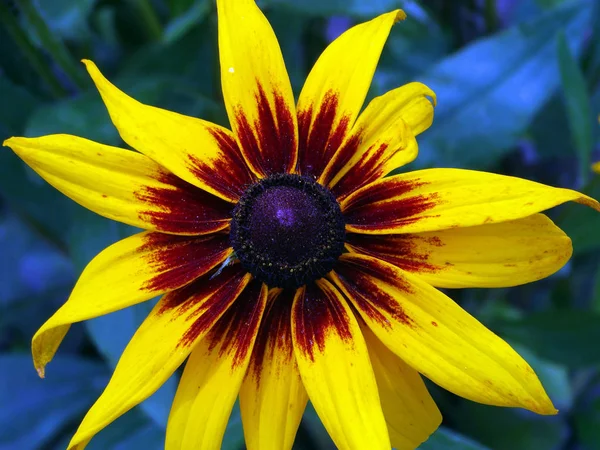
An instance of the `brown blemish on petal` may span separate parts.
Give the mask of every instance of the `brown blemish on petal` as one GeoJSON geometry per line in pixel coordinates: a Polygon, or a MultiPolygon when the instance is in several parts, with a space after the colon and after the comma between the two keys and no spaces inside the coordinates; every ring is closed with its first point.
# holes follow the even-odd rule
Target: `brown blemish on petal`
{"type": "Polygon", "coordinates": [[[319,110],[315,112],[312,107],[298,113],[299,144],[298,165],[299,174],[312,176],[317,180],[342,143],[351,124],[348,117],[338,118],[338,94],[329,90],[325,95],[320,105],[319,110]]]}
{"type": "Polygon", "coordinates": [[[243,363],[253,346],[264,311],[267,294],[267,286],[255,279],[249,283],[234,303],[218,321],[206,336],[210,352],[218,347],[219,355],[233,354],[232,369],[243,363]]]}
{"type": "Polygon", "coordinates": [[[398,276],[398,272],[385,264],[369,259],[344,258],[335,269],[336,277],[341,283],[347,294],[354,301],[356,306],[360,311],[386,328],[392,328],[392,324],[385,316],[390,315],[396,322],[410,326],[414,325],[413,321],[405,312],[396,298],[381,289],[379,283],[389,284],[401,291],[412,294],[413,289],[409,282],[398,276]]]}
{"type": "Polygon", "coordinates": [[[235,114],[236,118],[236,132],[246,158],[250,166],[260,169],[265,176],[281,173],[288,173],[292,171],[297,156],[296,129],[292,113],[282,95],[278,92],[274,92],[274,102],[272,106],[262,85],[257,80],[257,91],[255,95],[258,111],[258,115],[254,124],[250,124],[247,117],[242,109],[238,109],[235,114]]]}
{"type": "Polygon", "coordinates": [[[438,327],[438,323],[434,321],[431,322],[431,323],[434,327],[438,327]]]}
{"type": "Polygon", "coordinates": [[[176,289],[203,275],[227,258],[232,253],[227,234],[214,234],[207,236],[179,236],[153,232],[146,235],[144,244],[139,250],[150,253],[146,262],[156,274],[153,278],[146,282],[142,288],[151,291],[162,292],[176,289]]]}
{"type": "Polygon", "coordinates": [[[149,210],[139,213],[140,218],[151,223],[160,231],[168,233],[197,234],[204,234],[217,231],[227,227],[230,219],[231,204],[188,183],[169,173],[162,173],[158,180],[170,186],[165,188],[147,187],[134,194],[138,199],[161,209],[160,211],[149,210]]]}
{"type": "Polygon", "coordinates": [[[225,313],[247,284],[249,277],[240,264],[224,268],[218,275],[206,275],[176,291],[167,294],[161,301],[162,304],[157,314],[171,313],[175,318],[188,313],[189,327],[180,340],[179,346],[188,347],[196,342],[199,337],[213,327],[215,323],[225,313]]]}
{"type": "Polygon", "coordinates": [[[247,166],[240,151],[237,143],[232,135],[225,131],[217,128],[210,128],[209,131],[217,143],[221,151],[221,155],[208,164],[194,155],[188,155],[191,165],[190,169],[192,173],[216,191],[222,193],[232,200],[237,201],[243,193],[245,188],[252,183],[256,181],[256,177],[252,173],[247,166]]]}
{"type": "Polygon", "coordinates": [[[427,184],[418,180],[398,180],[390,178],[367,188],[355,196],[350,198],[348,203],[342,205],[346,224],[365,231],[372,231],[390,228],[395,228],[414,223],[426,217],[423,213],[439,204],[438,194],[434,193],[414,195],[407,195],[412,191],[427,184]]]}
{"type": "MultiPolygon", "coordinates": [[[[346,238],[347,245],[355,252],[372,256],[376,258],[384,260],[405,270],[415,273],[434,273],[442,270],[442,268],[428,262],[430,253],[419,247],[419,241],[424,239],[416,235],[411,234],[395,235],[368,235],[351,233],[347,233],[346,238]]],[[[429,244],[439,247],[443,245],[439,238],[436,237],[432,238],[426,238],[429,244]]]]}
{"type": "Polygon", "coordinates": [[[330,292],[326,292],[313,283],[302,288],[297,291],[296,298],[293,305],[294,335],[295,345],[314,363],[316,351],[322,353],[326,351],[327,340],[334,334],[347,343],[352,344],[352,335],[349,324],[349,318],[339,299],[330,292]]]}

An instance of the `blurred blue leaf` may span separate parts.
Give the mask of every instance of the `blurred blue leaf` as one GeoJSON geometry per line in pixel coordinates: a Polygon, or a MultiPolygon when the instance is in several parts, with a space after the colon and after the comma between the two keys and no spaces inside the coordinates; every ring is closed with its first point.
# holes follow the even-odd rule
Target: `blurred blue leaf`
{"type": "Polygon", "coordinates": [[[72,264],[65,254],[51,244],[14,214],[9,213],[4,216],[0,214],[0,296],[0,339],[4,333],[12,330],[28,341],[37,328],[57,309],[67,296],[72,286],[74,276],[72,264]]]}
{"type": "MultiPolygon", "coordinates": [[[[154,302],[146,302],[106,315],[84,322],[89,334],[96,347],[105,358],[111,367],[115,367],[125,347],[139,326],[152,308],[154,302]]],[[[73,218],[78,226],[70,230],[67,237],[67,243],[69,250],[77,269],[81,271],[90,260],[98,253],[113,243],[129,235],[133,234],[134,228],[100,217],[86,210],[80,210],[78,215],[73,218]]],[[[175,379],[171,378],[152,396],[140,405],[143,411],[162,428],[166,428],[167,421],[171,403],[175,393],[176,385],[175,379]]]]}
{"type": "MultiPolygon", "coordinates": [[[[578,55],[583,38],[583,33],[590,21],[591,1],[579,0],[552,10],[535,21],[515,27],[486,39],[478,41],[445,59],[418,80],[428,84],[438,95],[438,105],[433,126],[425,133],[420,141],[420,156],[416,163],[422,166],[463,166],[483,168],[489,167],[514,146],[520,135],[526,129],[536,112],[544,105],[558,85],[559,77],[556,60],[555,41],[557,30],[563,28],[570,44],[578,55]]],[[[396,87],[396,83],[390,80],[389,87],[396,87]]]]}
{"type": "Polygon", "coordinates": [[[405,3],[412,3],[412,0],[371,0],[367,1],[363,0],[304,0],[300,1],[294,0],[258,0],[260,8],[264,8],[272,6],[283,6],[310,15],[320,16],[345,15],[368,18],[394,10],[398,8],[403,8],[405,3]]]}
{"type": "Polygon", "coordinates": [[[53,438],[66,427],[71,426],[73,421],[78,421],[102,390],[108,378],[107,369],[101,364],[78,358],[59,355],[55,357],[46,379],[39,379],[28,354],[2,354],[0,358],[0,424],[0,450],[44,448],[44,444],[53,438]]]}
{"type": "Polygon", "coordinates": [[[593,144],[592,124],[596,122],[592,118],[590,99],[585,79],[576,59],[574,58],[563,34],[559,34],[557,51],[568,121],[575,149],[579,159],[581,177],[585,183],[590,171],[591,155],[593,144]]]}
{"type": "Polygon", "coordinates": [[[97,0],[80,0],[76,1],[70,0],[37,0],[35,3],[38,10],[43,17],[51,31],[67,39],[80,40],[84,37],[88,37],[90,32],[87,20],[97,0]]]}
{"type": "MultiPolygon", "coordinates": [[[[128,412],[103,429],[96,435],[92,439],[85,450],[128,450],[133,449],[156,450],[160,450],[164,448],[164,431],[140,411],[136,409],[128,412]]],[[[57,450],[64,450],[67,446],[72,436],[67,436],[54,447],[57,450]]]]}
{"type": "Polygon", "coordinates": [[[419,446],[419,450],[488,450],[488,448],[463,435],[445,427],[440,426],[428,440],[419,446]]]}
{"type": "Polygon", "coordinates": [[[392,86],[396,87],[408,82],[413,81],[415,77],[430,69],[433,65],[448,54],[452,46],[451,38],[441,27],[427,10],[416,1],[405,1],[403,6],[408,18],[393,27],[385,46],[382,56],[373,80],[373,87],[377,95],[381,95],[392,86]]]}

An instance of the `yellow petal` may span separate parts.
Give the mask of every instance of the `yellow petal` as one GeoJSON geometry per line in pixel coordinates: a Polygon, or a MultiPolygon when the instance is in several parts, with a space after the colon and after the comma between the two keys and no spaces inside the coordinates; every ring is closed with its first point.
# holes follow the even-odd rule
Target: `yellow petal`
{"type": "Polygon", "coordinates": [[[292,90],[279,45],[271,26],[253,0],[217,0],[219,48],[222,90],[229,119],[247,163],[258,176],[290,172],[294,170],[297,158],[297,121],[292,90]]]}
{"type": "Polygon", "coordinates": [[[155,392],[176,370],[196,345],[211,329],[249,282],[250,276],[237,264],[227,268],[217,276],[212,277],[208,276],[162,298],[136,332],[124,351],[108,385],[100,397],[87,413],[69,445],[68,450],[81,450],[92,437],[120,416],[155,392]]]}
{"type": "Polygon", "coordinates": [[[122,139],[133,148],[146,155],[182,179],[217,196],[230,201],[237,201],[246,186],[254,180],[243,159],[233,136],[229,130],[202,120],[140,103],[117,88],[104,77],[93,62],[84,60],[87,69],[95,84],[122,139]]]}
{"type": "Polygon", "coordinates": [[[376,382],[368,355],[367,348],[358,323],[351,309],[339,292],[327,280],[319,280],[316,285],[312,284],[297,290],[292,311],[292,334],[294,349],[303,383],[319,417],[338,448],[353,449],[387,450],[391,447],[378,393],[376,382]]]}
{"type": "Polygon", "coordinates": [[[600,162],[598,162],[592,165],[592,170],[598,173],[600,173],[600,162]]]}
{"type": "Polygon", "coordinates": [[[572,243],[567,235],[542,213],[513,221],[415,234],[383,235],[347,234],[347,247],[352,251],[382,259],[410,272],[417,273],[421,279],[434,286],[446,288],[485,287],[504,287],[520,285],[542,279],[558,271],[569,259],[572,253],[572,243]]]}
{"type": "Polygon", "coordinates": [[[32,349],[34,365],[43,378],[45,365],[50,362],[71,324],[109,313],[146,300],[181,287],[207,272],[222,262],[232,253],[227,236],[223,234],[198,237],[176,236],[152,232],[145,232],[129,237],[110,246],[97,255],[83,271],[67,302],[39,329],[33,338],[32,349]]]}
{"type": "Polygon", "coordinates": [[[350,131],[361,109],[368,90],[383,47],[393,24],[407,16],[400,10],[396,10],[349,29],[329,45],[318,59],[307,78],[298,101],[299,150],[298,169],[300,173],[318,178],[350,131]]]}
{"type": "Polygon", "coordinates": [[[294,353],[291,332],[291,308],[294,295],[293,289],[271,295],[270,302],[262,322],[249,367],[240,391],[240,403],[246,446],[249,450],[282,450],[291,449],[308,399],[306,391],[302,383],[294,353]]]}
{"type": "Polygon", "coordinates": [[[412,367],[440,386],[456,394],[471,400],[489,405],[519,407],[525,408],[540,414],[553,414],[557,412],[532,369],[509,345],[486,328],[449,298],[417,277],[386,262],[371,257],[347,253],[343,255],[335,271],[331,273],[331,279],[348,297],[377,337],[392,351],[412,367]]]}
{"type": "Polygon", "coordinates": [[[3,143],[11,147],[17,155],[51,185],[81,205],[105,217],[145,229],[180,234],[201,234],[219,230],[228,227],[231,205],[175,177],[150,159],[135,152],[99,144],[89,140],[69,135],[51,135],[38,138],[13,137],[3,143]],[[190,216],[190,210],[197,212],[190,216]]]}
{"type": "Polygon", "coordinates": [[[165,450],[177,450],[200,449],[207,450],[220,449],[227,422],[249,363],[262,316],[266,305],[267,286],[254,279],[227,312],[217,323],[206,337],[194,349],[187,363],[173,403],[167,427],[165,450]]]}
{"type": "Polygon", "coordinates": [[[361,327],[368,348],[380,395],[382,408],[388,427],[392,447],[401,450],[412,450],[416,448],[430,436],[441,424],[442,416],[430,395],[420,375],[386,347],[364,323],[361,327]]]}
{"type": "Polygon", "coordinates": [[[345,216],[347,231],[370,234],[409,233],[431,231],[509,221],[529,216],[569,201],[581,203],[600,211],[600,205],[596,200],[572,190],[553,187],[519,178],[483,172],[458,169],[428,169],[385,178],[368,185],[346,198],[341,204],[345,216]]]}
{"type": "Polygon", "coordinates": [[[360,115],[349,136],[328,164],[320,179],[321,183],[330,187],[339,201],[359,188],[382,177],[393,170],[416,159],[418,148],[415,136],[429,127],[433,120],[433,108],[435,104],[435,94],[425,85],[414,82],[389,92],[372,100],[367,107],[360,115]]]}

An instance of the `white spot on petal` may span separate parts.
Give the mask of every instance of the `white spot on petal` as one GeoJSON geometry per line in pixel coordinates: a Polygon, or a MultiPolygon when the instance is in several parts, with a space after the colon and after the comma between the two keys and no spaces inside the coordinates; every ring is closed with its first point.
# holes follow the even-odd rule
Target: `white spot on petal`
{"type": "Polygon", "coordinates": [[[232,67],[229,67],[228,72],[230,73],[234,73],[235,71],[236,70],[232,67]]]}

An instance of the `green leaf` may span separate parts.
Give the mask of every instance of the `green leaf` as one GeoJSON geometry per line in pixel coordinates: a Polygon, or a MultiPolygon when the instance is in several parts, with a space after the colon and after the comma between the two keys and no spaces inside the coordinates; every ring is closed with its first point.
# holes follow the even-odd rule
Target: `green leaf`
{"type": "Polygon", "coordinates": [[[540,357],[573,368],[596,366],[600,366],[600,314],[582,310],[563,310],[559,311],[547,311],[533,314],[526,316],[520,320],[509,321],[505,320],[498,320],[493,322],[493,329],[502,336],[526,345],[540,357]]]}
{"type": "Polygon", "coordinates": [[[599,448],[600,438],[600,398],[596,397],[593,402],[576,415],[574,418],[576,434],[581,445],[581,450],[596,450],[599,448]]]}
{"type": "Polygon", "coordinates": [[[568,434],[567,426],[562,420],[562,416],[540,416],[525,410],[510,408],[502,408],[474,403],[463,399],[453,411],[453,415],[456,419],[456,428],[461,432],[466,434],[494,450],[559,450],[566,441],[568,434]]]}
{"type": "Polygon", "coordinates": [[[585,182],[590,172],[591,154],[593,146],[593,136],[592,127],[593,121],[589,94],[587,88],[585,79],[577,61],[574,57],[563,34],[559,34],[557,50],[566,110],[574,146],[579,158],[581,176],[585,182]]]}
{"type": "Polygon", "coordinates": [[[170,44],[177,41],[206,18],[211,11],[211,5],[207,0],[195,2],[185,13],[184,13],[176,17],[169,22],[163,31],[162,40],[165,44],[170,44]]]}
{"type": "MultiPolygon", "coordinates": [[[[573,243],[574,254],[579,255],[600,249],[600,234],[598,231],[598,212],[590,208],[577,205],[573,205],[562,208],[561,213],[556,219],[556,224],[565,231],[571,239],[573,243]]],[[[600,176],[595,175],[587,186],[580,191],[596,199],[600,198],[600,176]]]]}
{"type": "MultiPolygon", "coordinates": [[[[39,101],[35,96],[25,89],[12,83],[8,78],[0,74],[0,98],[3,100],[0,103],[0,143],[9,137],[21,133],[28,117],[31,113],[38,105],[39,101]]],[[[8,149],[1,149],[0,151],[5,151],[8,149]]]]}
{"type": "Polygon", "coordinates": [[[421,450],[488,450],[488,448],[461,434],[441,425],[428,440],[418,447],[421,450]]]}
{"type": "Polygon", "coordinates": [[[535,21],[520,25],[486,39],[479,40],[437,64],[434,68],[419,79],[428,85],[438,94],[438,105],[433,125],[420,140],[420,156],[416,163],[422,166],[464,166],[482,168],[490,167],[513,147],[536,113],[544,105],[558,85],[559,77],[556,61],[555,41],[557,33],[563,28],[571,47],[579,49],[583,38],[582,30],[587,29],[590,19],[591,3],[586,0],[580,0],[552,10],[535,21]]]}

